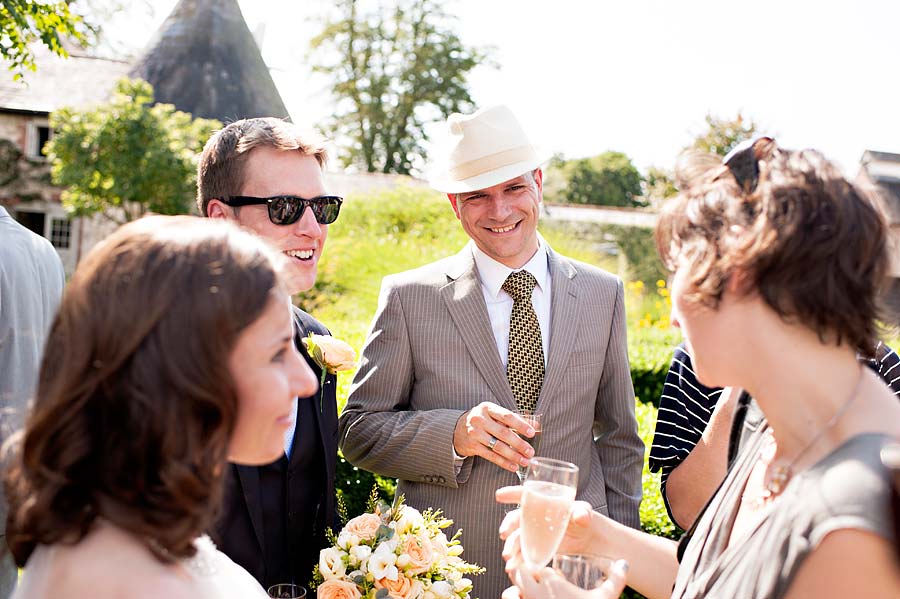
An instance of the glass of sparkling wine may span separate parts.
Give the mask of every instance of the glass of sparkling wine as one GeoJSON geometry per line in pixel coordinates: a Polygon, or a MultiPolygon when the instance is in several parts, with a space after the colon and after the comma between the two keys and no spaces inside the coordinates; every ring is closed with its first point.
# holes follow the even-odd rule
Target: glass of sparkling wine
{"type": "Polygon", "coordinates": [[[572,505],[575,499],[578,475],[578,467],[572,463],[548,458],[533,458],[529,463],[527,475],[523,487],[521,514],[521,543],[524,560],[529,569],[536,570],[548,564],[557,551],[566,530],[572,505]]]}
{"type": "Polygon", "coordinates": [[[268,596],[272,598],[283,599],[305,599],[307,595],[307,591],[305,587],[293,584],[286,583],[282,584],[277,584],[270,587],[267,592],[268,596]]]}
{"type": "MultiPolygon", "coordinates": [[[[536,434],[531,438],[521,436],[521,438],[529,444],[534,449],[534,456],[538,455],[540,445],[542,429],[542,422],[543,414],[536,414],[529,410],[520,410],[515,413],[531,425],[536,434]]],[[[528,466],[519,466],[517,473],[520,483],[524,483],[528,470],[528,466]]]]}

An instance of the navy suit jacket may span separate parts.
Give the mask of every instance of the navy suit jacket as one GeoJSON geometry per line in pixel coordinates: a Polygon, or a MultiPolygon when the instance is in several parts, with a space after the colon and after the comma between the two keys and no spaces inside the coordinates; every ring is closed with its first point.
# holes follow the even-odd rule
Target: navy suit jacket
{"type": "MultiPolygon", "coordinates": [[[[230,464],[226,476],[225,495],[222,508],[212,535],[220,549],[234,561],[243,567],[265,587],[287,580],[266,580],[266,561],[272,557],[266,555],[265,529],[263,522],[262,493],[266,492],[260,480],[261,467],[230,464]]],[[[322,501],[315,505],[285,505],[285,509],[303,519],[314,519],[315,525],[313,538],[291,540],[304,548],[314,543],[317,549],[327,547],[325,526],[336,526],[338,518],[336,508],[335,475],[337,452],[337,434],[336,377],[330,373],[325,380],[321,408],[319,392],[311,399],[315,402],[315,416],[324,456],[324,478],[320,480],[322,501]]],[[[294,307],[295,343],[318,379],[321,380],[321,370],[307,354],[300,340],[310,333],[328,335],[329,331],[308,313],[294,307]]],[[[313,567],[317,562],[297,564],[293,566],[295,583],[305,585],[310,580],[313,567]]],[[[291,486],[302,484],[296,477],[286,478],[286,498],[299,493],[292,493],[291,486]]],[[[293,451],[287,470],[291,470],[290,466],[299,456],[293,451]]],[[[296,529],[289,526],[288,535],[296,529]]]]}

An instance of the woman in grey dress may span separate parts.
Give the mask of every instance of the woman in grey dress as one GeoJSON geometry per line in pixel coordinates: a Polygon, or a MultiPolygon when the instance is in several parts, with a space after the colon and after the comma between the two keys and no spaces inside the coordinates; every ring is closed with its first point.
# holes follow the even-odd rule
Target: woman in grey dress
{"type": "MultiPolygon", "coordinates": [[[[893,533],[889,516],[890,477],[879,458],[882,447],[900,438],[900,406],[879,377],[859,364],[854,354],[871,355],[877,338],[877,296],[889,268],[886,226],[870,198],[816,151],[782,151],[767,137],[741,146],[720,164],[700,170],[661,216],[657,231],[658,250],[673,271],[673,322],[683,330],[699,381],[708,386],[739,386],[753,394],[766,419],[745,445],[728,475],[679,552],[676,543],[628,529],[580,505],[575,508],[561,552],[594,552],[629,561],[628,584],[650,598],[900,597],[900,572],[892,554],[893,533]]],[[[514,512],[501,527],[510,572],[519,568],[517,516],[514,512]]],[[[500,501],[516,500],[518,489],[499,490],[500,501]]],[[[590,597],[607,597],[598,590],[590,597]]]]}

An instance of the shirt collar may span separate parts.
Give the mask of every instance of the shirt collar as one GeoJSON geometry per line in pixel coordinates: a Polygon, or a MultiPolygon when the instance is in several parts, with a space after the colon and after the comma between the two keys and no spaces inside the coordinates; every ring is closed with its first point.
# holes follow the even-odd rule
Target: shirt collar
{"type": "Polygon", "coordinates": [[[5,207],[1,206],[0,207],[0,217],[10,217],[10,216],[5,207]]]}
{"type": "Polygon", "coordinates": [[[488,256],[472,241],[471,245],[474,259],[482,285],[493,299],[497,299],[503,285],[510,273],[516,270],[526,270],[534,276],[540,289],[546,290],[549,280],[547,245],[543,238],[538,234],[539,247],[534,256],[522,267],[518,269],[512,269],[488,256]]]}

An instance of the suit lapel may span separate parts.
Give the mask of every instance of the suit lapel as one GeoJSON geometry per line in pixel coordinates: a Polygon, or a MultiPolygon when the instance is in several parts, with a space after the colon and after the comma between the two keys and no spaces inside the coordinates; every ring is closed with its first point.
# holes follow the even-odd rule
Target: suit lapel
{"type": "MultiPolygon", "coordinates": [[[[331,417],[330,406],[335,402],[324,401],[335,393],[336,380],[334,376],[326,376],[325,389],[320,389],[314,396],[315,407],[314,412],[321,442],[323,446],[326,462],[336,458],[328,450],[326,433],[328,429],[328,421],[331,417]]],[[[294,316],[296,331],[295,344],[321,384],[321,379],[322,370],[308,354],[302,344],[302,339],[309,334],[296,312],[294,316]]],[[[292,446],[296,445],[297,438],[296,428],[292,446]]],[[[291,451],[291,463],[295,459],[296,452],[291,451]]],[[[337,419],[335,414],[333,419],[337,419]]]]}
{"type": "Polygon", "coordinates": [[[548,247],[549,264],[552,288],[551,303],[550,344],[545,377],[536,409],[539,413],[542,405],[551,399],[565,372],[565,366],[568,362],[572,346],[572,341],[576,338],[581,317],[578,299],[578,286],[575,279],[576,271],[571,264],[548,247]]]}
{"type": "MultiPolygon", "coordinates": [[[[337,454],[336,439],[337,423],[336,390],[337,380],[335,375],[326,375],[324,383],[324,388],[315,394],[313,411],[315,420],[319,433],[319,439],[322,446],[325,463],[325,472],[330,473],[326,477],[325,499],[324,503],[325,509],[324,519],[327,526],[331,526],[334,516],[332,508],[334,504],[328,497],[334,494],[334,473],[336,468],[337,454]]],[[[301,339],[309,334],[301,319],[299,313],[295,312],[296,334],[295,343],[320,383],[322,371],[302,345],[301,339]]],[[[292,450],[288,469],[294,468],[295,460],[299,459],[299,452],[295,451],[299,436],[295,433],[292,443],[292,450]]],[[[299,419],[299,401],[297,417],[299,419]]]]}
{"type": "Polygon", "coordinates": [[[263,519],[262,508],[260,500],[260,480],[257,466],[243,466],[234,464],[234,468],[236,469],[255,534],[257,540],[261,551],[265,548],[263,530],[263,519]]]}
{"type": "Polygon", "coordinates": [[[470,247],[466,246],[453,260],[445,273],[452,280],[440,290],[443,299],[453,321],[466,343],[466,347],[481,374],[496,398],[499,404],[515,411],[515,400],[510,388],[498,354],[474,261],[470,247]]]}

